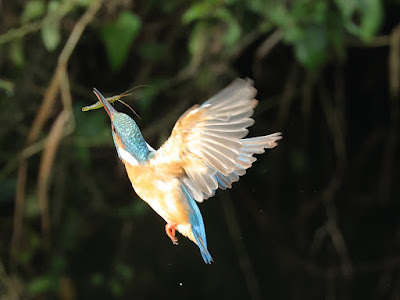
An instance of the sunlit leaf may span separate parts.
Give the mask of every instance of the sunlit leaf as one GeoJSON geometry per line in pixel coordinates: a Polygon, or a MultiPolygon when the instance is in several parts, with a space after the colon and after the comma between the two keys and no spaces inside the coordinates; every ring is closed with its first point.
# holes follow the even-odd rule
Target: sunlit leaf
{"type": "Polygon", "coordinates": [[[21,17],[21,21],[22,23],[26,23],[30,21],[41,17],[45,14],[46,10],[46,8],[45,4],[43,0],[32,0],[26,3],[21,17]]]}
{"type": "Polygon", "coordinates": [[[53,283],[52,279],[48,276],[43,276],[34,279],[29,283],[28,288],[29,293],[34,296],[47,291],[51,289],[53,285],[53,283]]]}
{"type": "Polygon", "coordinates": [[[116,21],[107,23],[101,30],[101,36],[106,48],[108,59],[112,70],[116,71],[120,69],[126,60],[128,55],[131,44],[134,39],[137,35],[139,31],[141,26],[141,22],[140,18],[136,15],[127,11],[121,13],[116,21]]]}
{"type": "Polygon", "coordinates": [[[380,0],[363,0],[362,3],[361,10],[363,17],[361,21],[360,30],[360,38],[366,41],[370,41],[376,33],[380,26],[382,21],[382,5],[380,0]]]}
{"type": "Polygon", "coordinates": [[[336,3],[342,14],[345,26],[348,32],[352,34],[361,38],[362,40],[367,41],[371,40],[376,33],[382,21],[382,17],[383,13],[381,0],[335,0],[336,3]]]}
{"type": "Polygon", "coordinates": [[[198,2],[194,4],[183,14],[182,19],[183,23],[187,24],[195,20],[203,18],[209,14],[213,9],[213,5],[210,4],[212,3],[205,1],[201,1],[203,2],[198,2]]]}
{"type": "Polygon", "coordinates": [[[55,50],[61,41],[60,24],[59,20],[57,19],[52,20],[48,19],[43,23],[41,31],[42,39],[45,46],[47,50],[51,52],[55,50]]]}
{"type": "Polygon", "coordinates": [[[303,28],[299,26],[294,26],[286,29],[284,33],[284,38],[285,42],[291,43],[295,43],[304,36],[304,28],[303,28]]]}
{"type": "Polygon", "coordinates": [[[209,25],[205,22],[197,22],[190,35],[188,44],[188,48],[190,55],[191,53],[192,59],[191,63],[194,67],[200,64],[203,55],[207,46],[208,37],[209,31],[209,25]]]}

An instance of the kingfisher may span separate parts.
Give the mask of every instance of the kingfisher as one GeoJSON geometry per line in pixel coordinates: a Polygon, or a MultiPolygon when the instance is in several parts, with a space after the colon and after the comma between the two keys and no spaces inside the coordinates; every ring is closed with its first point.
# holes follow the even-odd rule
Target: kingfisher
{"type": "Polygon", "coordinates": [[[232,187],[232,183],[237,181],[256,160],[253,154],[262,154],[267,149],[274,148],[282,137],[280,132],[267,135],[247,138],[248,128],[255,122],[251,117],[258,102],[255,98],[257,91],[254,87],[252,80],[237,78],[228,86],[202,104],[193,106],[180,116],[173,129],[170,136],[157,151],[146,142],[136,122],[128,115],[117,111],[95,87],[93,91],[106,110],[111,122],[112,135],[118,156],[124,164],[128,176],[137,195],[166,221],[165,230],[173,244],[178,244],[177,231],[192,241],[199,247],[201,255],[205,263],[210,264],[213,260],[208,250],[204,222],[197,204],[213,196],[218,188],[224,190],[232,187]]]}

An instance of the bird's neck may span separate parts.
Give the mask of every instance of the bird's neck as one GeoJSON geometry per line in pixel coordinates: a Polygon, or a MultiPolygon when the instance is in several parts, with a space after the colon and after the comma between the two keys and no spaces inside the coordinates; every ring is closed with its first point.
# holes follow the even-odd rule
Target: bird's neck
{"type": "Polygon", "coordinates": [[[117,150],[121,159],[123,159],[122,155],[120,148],[132,155],[137,162],[142,164],[146,162],[149,158],[149,154],[150,152],[146,143],[142,135],[138,126],[135,124],[129,127],[129,130],[124,130],[116,135],[113,132],[113,136],[117,150]]]}

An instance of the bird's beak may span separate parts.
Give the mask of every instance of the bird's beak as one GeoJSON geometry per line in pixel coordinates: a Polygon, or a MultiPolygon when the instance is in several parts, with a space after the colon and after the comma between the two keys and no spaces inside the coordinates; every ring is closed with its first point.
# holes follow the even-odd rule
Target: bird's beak
{"type": "Polygon", "coordinates": [[[96,88],[93,88],[93,91],[94,93],[101,102],[103,103],[104,107],[110,118],[112,121],[112,118],[113,114],[117,112],[115,109],[106,99],[96,88]]]}

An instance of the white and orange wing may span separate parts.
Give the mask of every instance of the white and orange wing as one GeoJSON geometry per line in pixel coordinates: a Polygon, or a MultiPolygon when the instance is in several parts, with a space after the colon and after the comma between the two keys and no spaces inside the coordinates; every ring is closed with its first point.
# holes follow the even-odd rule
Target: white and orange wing
{"type": "Polygon", "coordinates": [[[281,138],[279,133],[267,136],[248,139],[243,139],[248,133],[247,127],[253,125],[254,121],[251,117],[258,102],[254,98],[257,92],[251,80],[236,79],[227,87],[201,105],[192,107],[181,116],[175,125],[169,138],[155,154],[149,163],[160,168],[167,167],[173,172],[181,170],[181,180],[194,199],[200,202],[212,196],[218,187],[223,189],[231,187],[231,183],[237,181],[246,171],[256,159],[251,156],[255,153],[263,153],[265,148],[273,148],[276,144],[276,140],[281,138]]]}

